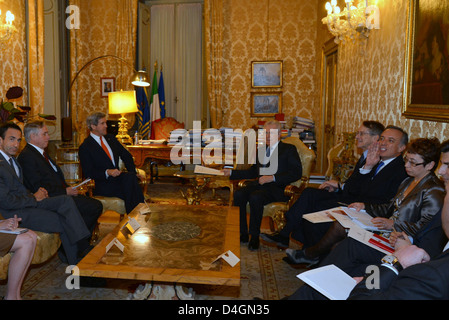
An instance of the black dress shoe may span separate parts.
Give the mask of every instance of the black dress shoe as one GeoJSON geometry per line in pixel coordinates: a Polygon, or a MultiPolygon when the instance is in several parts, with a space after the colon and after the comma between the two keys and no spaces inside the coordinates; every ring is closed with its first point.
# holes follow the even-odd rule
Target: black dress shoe
{"type": "Polygon", "coordinates": [[[259,237],[257,237],[251,236],[251,238],[248,244],[248,248],[251,252],[252,251],[258,250],[259,246],[259,237]]]}
{"type": "Polygon", "coordinates": [[[269,243],[273,243],[282,248],[288,248],[289,244],[289,238],[282,235],[278,232],[276,232],[272,234],[268,234],[262,233],[260,236],[262,239],[263,240],[269,243]]]}

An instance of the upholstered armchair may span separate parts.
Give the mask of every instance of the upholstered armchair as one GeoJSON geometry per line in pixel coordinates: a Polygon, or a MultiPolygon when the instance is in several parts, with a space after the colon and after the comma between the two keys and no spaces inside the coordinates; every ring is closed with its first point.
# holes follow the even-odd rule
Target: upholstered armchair
{"type": "MultiPolygon", "coordinates": [[[[41,264],[45,262],[51,258],[57,251],[60,245],[60,238],[58,233],[47,233],[35,231],[37,235],[37,242],[33,258],[31,264],[41,264]]],[[[0,280],[5,280],[8,276],[8,271],[9,263],[13,253],[9,253],[4,256],[0,258],[0,280]]]]}
{"type": "MultiPolygon", "coordinates": [[[[284,214],[299,197],[302,191],[307,187],[313,163],[316,157],[315,152],[307,147],[299,138],[293,137],[288,137],[282,140],[283,142],[292,144],[296,147],[302,163],[302,178],[292,183],[285,188],[284,193],[290,199],[286,202],[276,202],[270,203],[264,206],[263,217],[270,217],[270,229],[273,231],[282,229],[285,224],[284,214]]],[[[238,187],[243,187],[247,182],[247,180],[243,180],[238,183],[238,187]]],[[[249,204],[246,211],[249,212],[249,204]]]]}
{"type": "Polygon", "coordinates": [[[166,117],[166,118],[159,119],[152,122],[152,135],[155,140],[159,140],[164,139],[168,141],[170,138],[170,134],[173,130],[178,129],[184,129],[184,123],[180,123],[175,119],[170,117],[166,117]]]}

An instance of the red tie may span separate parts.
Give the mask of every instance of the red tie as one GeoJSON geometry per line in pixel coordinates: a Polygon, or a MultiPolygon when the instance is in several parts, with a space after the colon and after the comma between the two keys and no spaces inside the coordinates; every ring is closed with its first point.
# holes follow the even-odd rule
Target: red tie
{"type": "Polygon", "coordinates": [[[106,153],[112,162],[112,158],[110,154],[108,149],[104,143],[103,140],[102,136],[100,136],[100,138],[101,146],[106,153]]]}

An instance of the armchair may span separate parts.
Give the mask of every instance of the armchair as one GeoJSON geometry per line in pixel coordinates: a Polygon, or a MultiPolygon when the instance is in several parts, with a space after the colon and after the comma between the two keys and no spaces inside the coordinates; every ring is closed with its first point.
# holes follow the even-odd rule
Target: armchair
{"type": "Polygon", "coordinates": [[[343,140],[339,143],[330,149],[327,156],[328,162],[328,168],[325,175],[328,180],[336,180],[343,184],[347,180],[352,173],[354,169],[357,162],[357,149],[355,141],[355,133],[351,132],[344,132],[343,135],[343,140]]]}
{"type": "MultiPolygon", "coordinates": [[[[302,163],[302,178],[292,183],[285,188],[284,193],[290,199],[286,202],[276,202],[270,203],[264,206],[263,215],[265,217],[270,217],[270,229],[273,231],[282,229],[285,224],[284,214],[299,197],[302,191],[307,187],[313,163],[316,157],[315,152],[307,147],[299,138],[293,137],[288,137],[282,140],[283,142],[292,144],[296,147],[302,163]]],[[[243,180],[238,183],[238,187],[243,187],[247,181],[243,180]]],[[[249,204],[246,211],[249,212],[249,204]]]]}

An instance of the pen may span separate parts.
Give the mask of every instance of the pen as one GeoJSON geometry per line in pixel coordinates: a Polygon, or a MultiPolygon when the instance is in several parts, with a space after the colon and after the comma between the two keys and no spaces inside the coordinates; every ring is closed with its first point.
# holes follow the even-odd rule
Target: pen
{"type": "Polygon", "coordinates": [[[348,206],[350,206],[346,203],[340,202],[336,202],[339,204],[347,207],[348,206]]]}

